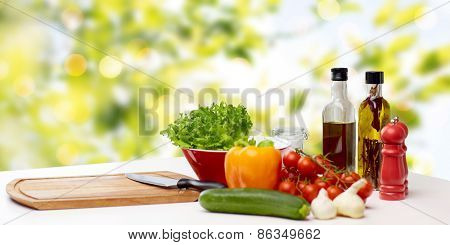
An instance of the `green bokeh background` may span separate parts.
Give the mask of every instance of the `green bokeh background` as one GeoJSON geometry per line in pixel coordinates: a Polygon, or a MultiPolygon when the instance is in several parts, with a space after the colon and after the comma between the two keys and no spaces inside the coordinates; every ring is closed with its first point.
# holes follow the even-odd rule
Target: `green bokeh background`
{"type": "MultiPolygon", "coordinates": [[[[448,31],[437,24],[449,19],[440,19],[450,6],[435,11],[436,21],[421,22],[414,19],[443,1],[379,1],[367,5],[364,1],[350,0],[292,1],[272,0],[252,1],[248,0],[230,1],[207,0],[197,1],[127,1],[121,0],[99,1],[94,0],[72,1],[1,1],[0,15],[0,170],[6,170],[130,160],[143,154],[147,157],[180,155],[177,149],[159,149],[146,153],[163,142],[159,134],[143,135],[139,133],[138,90],[144,87],[160,91],[189,85],[196,91],[206,87],[217,89],[230,83],[227,77],[203,78],[197,81],[193,75],[211,71],[211,67],[239,63],[248,71],[256,70],[260,61],[270,59],[278,46],[287,46],[311,33],[322,38],[323,43],[303,39],[310,43],[308,47],[296,46],[307,51],[281,54],[297,74],[275,69],[270,72],[281,75],[276,81],[269,76],[258,76],[248,87],[253,86],[262,90],[274,87],[312,68],[318,67],[305,77],[285,86],[301,90],[311,88],[308,99],[292,96],[288,113],[302,111],[308,125],[309,139],[305,145],[307,151],[317,153],[321,151],[320,113],[308,113],[308,107],[314,104],[322,106],[329,98],[329,68],[339,65],[351,67],[351,74],[362,74],[367,70],[383,70],[389,84],[388,98],[394,113],[409,125],[412,136],[421,126],[425,116],[419,108],[431,104],[436,97],[448,97],[450,93],[450,40],[448,31]],[[350,33],[343,38],[328,30],[348,27],[333,27],[342,20],[358,27],[361,33],[350,33]],[[434,42],[420,41],[428,35],[421,29],[424,25],[442,41],[434,42]],[[364,43],[374,37],[402,25],[404,27],[366,45],[364,43]],[[345,59],[337,58],[346,51],[353,50],[345,59]],[[323,46],[317,50],[311,49],[314,45],[323,46]]],[[[409,152],[410,166],[421,165],[416,171],[433,176],[434,161],[423,161],[413,152],[409,152]]],[[[251,104],[248,109],[254,117],[255,124],[261,124],[269,115],[251,104]]],[[[366,92],[361,91],[351,99],[356,105],[366,92]]],[[[162,101],[169,95],[162,93],[154,101],[162,101]]],[[[168,120],[161,120],[158,125],[161,130],[168,120]]]]}

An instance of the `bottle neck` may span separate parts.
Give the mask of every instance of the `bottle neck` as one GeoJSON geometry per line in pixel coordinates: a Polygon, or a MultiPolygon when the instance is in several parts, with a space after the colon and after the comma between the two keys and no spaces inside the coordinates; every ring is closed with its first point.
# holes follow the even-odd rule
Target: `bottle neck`
{"type": "Polygon", "coordinates": [[[346,81],[332,81],[331,90],[332,99],[334,100],[339,99],[343,99],[347,100],[347,85],[346,81]]]}
{"type": "Polygon", "coordinates": [[[382,97],[382,84],[366,84],[368,93],[368,97],[373,100],[374,99],[382,97]]]}

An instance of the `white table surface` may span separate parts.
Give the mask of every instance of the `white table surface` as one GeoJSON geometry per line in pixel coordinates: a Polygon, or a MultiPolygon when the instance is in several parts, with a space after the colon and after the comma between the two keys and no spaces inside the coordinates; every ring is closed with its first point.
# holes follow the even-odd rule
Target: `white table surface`
{"type": "Polygon", "coordinates": [[[272,217],[211,213],[204,210],[197,202],[189,203],[150,205],[119,207],[42,211],[33,210],[20,205],[11,200],[4,189],[7,183],[17,178],[91,175],[95,174],[139,172],[167,170],[184,174],[190,176],[196,176],[184,158],[173,158],[163,159],[154,158],[146,160],[140,160],[127,163],[110,163],[13,171],[0,172],[0,185],[3,190],[0,193],[0,224],[33,224],[37,225],[56,224],[106,224],[149,225],[153,224],[164,225],[172,225],[179,224],[183,225],[198,224],[204,225],[213,224],[254,224],[258,225],[299,224],[450,224],[450,182],[445,180],[425,176],[411,173],[409,178],[410,194],[405,201],[383,201],[378,198],[378,193],[374,192],[368,200],[364,219],[353,219],[341,217],[332,220],[324,221],[316,220],[311,216],[306,221],[298,221],[272,217]]]}

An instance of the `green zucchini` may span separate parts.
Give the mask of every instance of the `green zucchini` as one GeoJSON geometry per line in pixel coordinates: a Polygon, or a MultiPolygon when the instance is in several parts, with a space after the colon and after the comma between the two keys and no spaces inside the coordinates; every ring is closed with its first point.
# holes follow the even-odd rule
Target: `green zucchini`
{"type": "Polygon", "coordinates": [[[200,195],[199,200],[201,206],[207,210],[213,212],[230,213],[273,216],[300,220],[305,218],[309,215],[310,209],[310,205],[306,200],[292,195],[272,190],[268,190],[248,188],[244,188],[226,189],[211,189],[203,191],[200,195]]]}

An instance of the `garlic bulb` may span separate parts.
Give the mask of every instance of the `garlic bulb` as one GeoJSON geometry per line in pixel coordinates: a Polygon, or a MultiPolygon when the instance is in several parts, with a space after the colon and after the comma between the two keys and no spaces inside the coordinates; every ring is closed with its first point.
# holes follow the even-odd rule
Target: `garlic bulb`
{"type": "Polygon", "coordinates": [[[330,219],[335,218],[337,214],[337,210],[334,206],[332,201],[328,196],[328,194],[326,190],[322,188],[319,193],[317,197],[312,201],[311,205],[311,209],[312,213],[316,219],[330,219]]]}
{"type": "Polygon", "coordinates": [[[356,182],[349,188],[344,192],[336,197],[333,201],[333,205],[337,208],[338,215],[347,216],[353,218],[360,218],[364,216],[365,203],[357,194],[360,188],[361,188],[368,182],[362,178],[356,182]]]}

